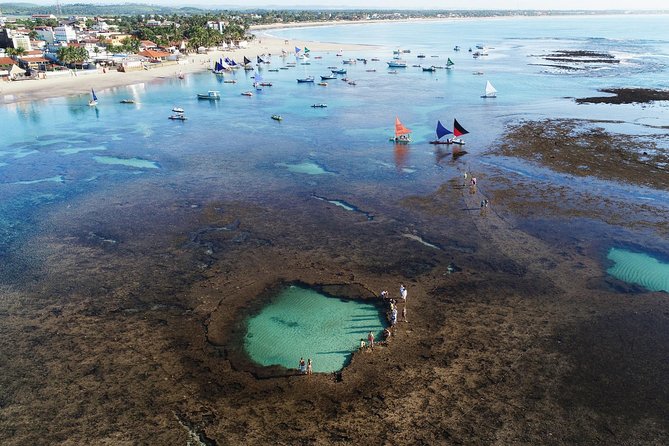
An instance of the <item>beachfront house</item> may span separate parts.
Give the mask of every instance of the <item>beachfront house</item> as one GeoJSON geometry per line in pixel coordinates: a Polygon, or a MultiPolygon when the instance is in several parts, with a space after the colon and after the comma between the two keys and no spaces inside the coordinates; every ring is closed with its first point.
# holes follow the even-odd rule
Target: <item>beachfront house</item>
{"type": "Polygon", "coordinates": [[[0,81],[6,81],[10,79],[10,72],[13,66],[17,65],[16,61],[10,57],[0,57],[0,81]]]}
{"type": "Polygon", "coordinates": [[[6,28],[4,29],[0,29],[0,48],[22,48],[26,51],[33,50],[30,42],[30,38],[27,32],[23,33],[16,30],[11,30],[6,28]]]}
{"type": "Polygon", "coordinates": [[[171,53],[163,51],[157,50],[145,50],[138,53],[141,56],[145,57],[152,63],[162,62],[167,60],[171,55],[171,53]]]}
{"type": "Polygon", "coordinates": [[[20,67],[26,70],[31,71],[46,71],[48,65],[52,63],[49,59],[45,58],[43,52],[39,50],[34,50],[26,52],[25,55],[17,56],[17,60],[20,67]]]}

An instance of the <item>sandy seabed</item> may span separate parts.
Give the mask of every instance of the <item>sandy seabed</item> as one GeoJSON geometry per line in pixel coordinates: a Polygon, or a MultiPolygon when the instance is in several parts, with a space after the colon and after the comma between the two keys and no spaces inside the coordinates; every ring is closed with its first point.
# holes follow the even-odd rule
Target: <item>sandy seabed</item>
{"type": "MultiPolygon", "coordinates": [[[[597,214],[588,205],[588,193],[560,185],[534,184],[532,191],[493,170],[476,173],[479,188],[464,185],[462,176],[452,177],[431,194],[384,202],[370,198],[356,205],[375,214],[373,220],[315,199],[280,196],[266,208],[238,201],[213,202],[178,195],[178,187],[158,193],[129,183],[111,197],[83,196],[66,209],[49,211],[47,230],[2,254],[0,302],[0,441],[7,445],[97,444],[102,445],[255,444],[327,445],[584,444],[657,445],[669,443],[669,301],[666,293],[645,292],[607,277],[591,237],[611,228],[625,234],[637,228],[638,219],[601,217],[634,212],[633,204],[613,202],[597,214]],[[269,292],[293,280],[325,287],[332,293],[372,299],[381,289],[395,290],[401,281],[409,288],[408,323],[399,323],[389,345],[358,353],[340,375],[299,376],[287,369],[254,367],[239,348],[245,316],[258,309],[269,292]],[[481,210],[479,201],[489,198],[492,206],[481,210]]],[[[550,121],[521,128],[536,162],[559,170],[549,139],[533,130],[552,128],[550,121]]],[[[643,234],[666,239],[665,208],[650,206],[643,234]]],[[[99,74],[99,79],[130,76],[140,82],[157,73],[99,74]]],[[[617,168],[598,165],[598,175],[623,181],[617,168]]],[[[592,137],[604,151],[614,137],[603,132],[592,137]]],[[[58,95],[89,91],[90,85],[69,86],[58,95]]],[[[15,91],[10,94],[25,100],[48,96],[15,91]]]]}

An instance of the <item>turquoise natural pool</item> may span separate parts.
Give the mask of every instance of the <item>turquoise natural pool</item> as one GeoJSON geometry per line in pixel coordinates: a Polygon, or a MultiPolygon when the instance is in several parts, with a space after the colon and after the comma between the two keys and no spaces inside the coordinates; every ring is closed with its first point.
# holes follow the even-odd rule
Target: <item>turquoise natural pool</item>
{"type": "Polygon", "coordinates": [[[264,366],[280,365],[290,369],[296,369],[301,357],[313,359],[313,372],[332,372],[340,370],[349,362],[351,355],[359,346],[361,338],[366,338],[370,330],[378,340],[385,325],[384,317],[380,308],[374,305],[355,300],[347,300],[326,296],[311,289],[298,286],[291,286],[281,291],[258,315],[249,319],[244,344],[247,353],[252,360],[264,366]]]}
{"type": "Polygon", "coordinates": [[[641,285],[651,291],[662,291],[669,292],[669,264],[660,262],[658,259],[644,253],[634,252],[618,248],[611,248],[608,253],[607,258],[615,263],[606,272],[617,278],[626,282],[641,285]]]}

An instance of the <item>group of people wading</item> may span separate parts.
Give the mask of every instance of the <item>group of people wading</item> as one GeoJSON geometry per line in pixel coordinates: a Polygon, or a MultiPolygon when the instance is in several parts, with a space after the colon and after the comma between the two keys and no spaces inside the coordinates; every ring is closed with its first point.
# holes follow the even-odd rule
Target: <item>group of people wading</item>
{"type": "Polygon", "coordinates": [[[389,292],[385,290],[380,293],[380,297],[387,306],[386,314],[390,327],[384,328],[381,341],[376,341],[374,334],[371,330],[367,336],[367,341],[363,338],[360,339],[360,350],[373,349],[375,344],[383,344],[387,343],[392,335],[392,330],[396,325],[399,320],[398,317],[398,306],[401,302],[402,309],[401,312],[402,322],[408,322],[407,315],[407,300],[408,292],[406,288],[403,284],[400,284],[399,293],[399,299],[390,298],[389,292]]]}

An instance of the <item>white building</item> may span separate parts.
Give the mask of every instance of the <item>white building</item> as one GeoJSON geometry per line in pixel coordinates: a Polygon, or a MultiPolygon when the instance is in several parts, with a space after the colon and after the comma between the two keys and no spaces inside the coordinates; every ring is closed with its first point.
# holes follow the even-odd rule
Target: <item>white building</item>
{"type": "Polygon", "coordinates": [[[208,21],[206,25],[208,28],[216,30],[220,33],[222,34],[223,33],[226,26],[226,22],[220,21],[208,21]]]}
{"type": "Polygon", "coordinates": [[[54,33],[54,37],[56,41],[63,42],[77,41],[77,37],[74,28],[67,26],[60,26],[53,29],[54,33]]]}
{"type": "Polygon", "coordinates": [[[30,39],[28,35],[24,35],[16,34],[12,37],[13,47],[16,48],[22,48],[26,51],[30,51],[32,50],[32,46],[30,42],[30,39]]]}

